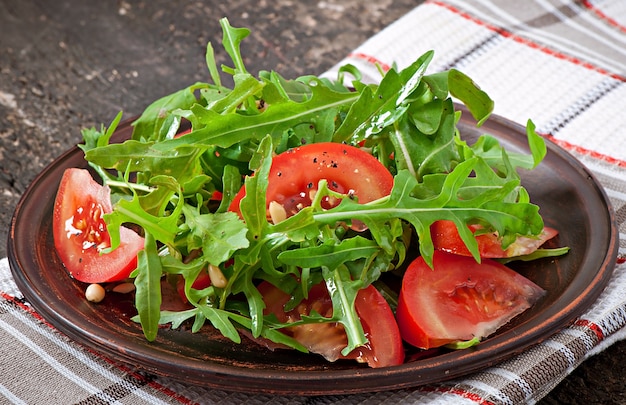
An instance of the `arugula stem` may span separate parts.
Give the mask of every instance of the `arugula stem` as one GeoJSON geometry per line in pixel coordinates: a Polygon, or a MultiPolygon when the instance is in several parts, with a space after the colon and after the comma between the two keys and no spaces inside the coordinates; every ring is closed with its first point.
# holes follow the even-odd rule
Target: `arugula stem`
{"type": "MultiPolygon", "coordinates": [[[[342,354],[346,355],[356,348],[367,343],[368,341],[364,333],[362,325],[354,307],[353,301],[349,299],[347,294],[348,288],[345,284],[338,268],[329,271],[329,277],[325,277],[327,288],[333,300],[333,307],[336,308],[338,303],[342,314],[340,321],[344,326],[348,339],[348,345],[342,350],[342,354]],[[340,301],[336,304],[335,297],[340,301]]],[[[337,315],[334,313],[334,317],[337,315]]]]}
{"type": "Polygon", "coordinates": [[[116,180],[108,179],[110,178],[104,178],[104,183],[110,187],[115,187],[119,188],[145,192],[148,193],[154,190],[154,188],[146,185],[145,184],[125,182],[116,180]]]}

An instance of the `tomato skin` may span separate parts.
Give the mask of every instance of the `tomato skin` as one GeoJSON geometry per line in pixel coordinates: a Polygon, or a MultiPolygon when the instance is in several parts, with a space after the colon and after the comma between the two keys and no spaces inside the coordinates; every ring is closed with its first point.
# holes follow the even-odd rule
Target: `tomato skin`
{"type": "MultiPolygon", "coordinates": [[[[535,251],[548,240],[553,238],[558,234],[557,230],[549,227],[545,227],[542,233],[537,239],[525,237],[518,237],[516,241],[504,250],[501,246],[501,242],[497,235],[491,234],[480,234],[475,236],[478,246],[480,256],[484,258],[505,258],[529,254],[535,251]]],[[[471,254],[461,238],[454,222],[446,220],[440,220],[434,222],[431,226],[431,235],[435,249],[465,256],[471,256],[471,254]]],[[[469,228],[474,232],[479,229],[479,225],[470,225],[469,228]]]]}
{"type": "MultiPolygon", "coordinates": [[[[341,350],[347,345],[347,337],[342,325],[337,323],[307,324],[283,329],[284,332],[291,335],[312,352],[320,354],[330,361],[335,361],[339,359],[351,359],[363,362],[374,368],[385,367],[402,364],[405,356],[404,350],[398,327],[390,307],[383,296],[371,285],[359,291],[355,303],[355,308],[361,320],[365,334],[369,341],[366,345],[357,348],[346,356],[341,355],[341,350]]],[[[310,313],[312,308],[322,315],[328,317],[332,316],[332,301],[323,282],[315,286],[310,290],[308,299],[304,300],[293,310],[285,312],[284,305],[289,301],[290,296],[268,282],[262,282],[258,288],[261,293],[266,304],[264,314],[274,313],[280,322],[286,322],[299,320],[301,315],[310,313]]]]}
{"type": "MultiPolygon", "coordinates": [[[[361,149],[348,145],[329,142],[310,144],[291,149],[274,157],[268,178],[268,185],[266,195],[267,205],[274,201],[283,206],[287,217],[294,215],[303,207],[311,205],[311,195],[317,188],[319,181],[323,179],[327,179],[329,189],[358,198],[358,203],[366,203],[390,194],[393,183],[393,176],[376,158],[361,149]]],[[[229,210],[237,213],[241,216],[239,205],[241,200],[245,195],[245,186],[243,186],[230,205],[229,210]]],[[[332,208],[339,201],[325,201],[322,205],[326,208],[332,208]]]]}
{"type": "Polygon", "coordinates": [[[418,348],[427,349],[441,346],[449,343],[487,337],[514,317],[529,308],[546,293],[543,289],[509,268],[493,260],[485,259],[479,264],[472,258],[435,250],[432,270],[421,257],[415,259],[406,270],[402,284],[396,316],[402,337],[408,343],[418,348]]]}
{"type": "Polygon", "coordinates": [[[137,267],[137,253],[144,248],[144,239],[135,232],[125,227],[120,227],[120,245],[110,253],[100,254],[101,248],[110,247],[110,239],[102,215],[112,211],[109,188],[96,183],[86,169],[69,168],[65,171],[61,180],[55,201],[53,216],[53,236],[57,254],[72,277],[85,283],[102,283],[123,280],[137,267]]]}
{"type": "Polygon", "coordinates": [[[372,284],[366,288],[359,291],[356,298],[355,306],[362,323],[366,336],[370,342],[366,345],[356,349],[349,355],[354,355],[366,358],[369,366],[374,368],[398,365],[404,362],[405,354],[399,329],[393,313],[387,302],[377,289],[372,284]],[[380,349],[385,347],[385,351],[380,349]]]}

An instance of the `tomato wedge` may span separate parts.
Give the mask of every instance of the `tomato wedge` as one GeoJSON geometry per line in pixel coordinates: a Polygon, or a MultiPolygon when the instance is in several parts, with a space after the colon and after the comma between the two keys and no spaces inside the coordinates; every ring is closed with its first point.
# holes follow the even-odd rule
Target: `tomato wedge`
{"type": "MultiPolygon", "coordinates": [[[[304,207],[310,206],[320,180],[327,180],[329,189],[358,199],[358,203],[366,203],[388,195],[393,185],[393,176],[377,159],[365,151],[349,145],[328,142],[311,144],[291,149],[274,157],[270,168],[266,198],[269,218],[275,223],[296,213],[304,207]]],[[[245,186],[240,189],[228,209],[241,215],[239,205],[246,192],[245,186]]],[[[322,203],[323,208],[331,208],[340,202],[326,198],[322,203]]]]}
{"type": "Polygon", "coordinates": [[[102,249],[110,247],[110,238],[103,218],[104,214],[112,211],[109,188],[96,183],[86,169],[69,168],[65,171],[61,180],[55,201],[53,217],[53,234],[56,251],[70,275],[76,279],[88,283],[99,283],[123,280],[137,267],[137,253],[144,248],[144,239],[135,232],[125,227],[120,228],[120,245],[110,253],[101,254],[102,249]]]}
{"type": "MultiPolygon", "coordinates": [[[[558,235],[558,230],[545,226],[543,231],[538,238],[519,237],[506,249],[502,249],[501,242],[497,235],[492,233],[480,234],[475,236],[478,246],[480,256],[486,258],[502,258],[518,256],[530,254],[536,250],[547,241],[558,235]]],[[[435,249],[465,256],[471,256],[471,254],[461,238],[454,222],[446,220],[441,220],[434,222],[431,226],[431,235],[435,249]]],[[[470,225],[469,228],[474,232],[480,229],[480,225],[470,225]]]]}
{"type": "Polygon", "coordinates": [[[455,342],[487,337],[516,316],[530,307],[546,293],[543,289],[521,275],[496,261],[485,259],[479,264],[472,258],[435,250],[432,270],[421,257],[415,259],[406,270],[402,284],[396,316],[402,337],[408,343],[419,348],[428,349],[455,342]]]}
{"type": "MultiPolygon", "coordinates": [[[[330,323],[308,324],[284,328],[284,332],[292,336],[310,351],[321,355],[331,362],[341,359],[351,359],[361,362],[365,362],[372,368],[384,367],[402,364],[405,356],[402,341],[398,327],[390,307],[384,298],[373,285],[359,291],[354,305],[359,316],[369,343],[354,350],[345,357],[341,353],[347,344],[347,338],[343,325],[336,323],[330,323]]],[[[280,322],[292,322],[300,319],[300,315],[309,314],[313,308],[322,315],[328,317],[332,316],[332,301],[323,282],[313,287],[309,293],[309,297],[292,310],[285,312],[284,306],[291,297],[268,282],[262,282],[258,288],[262,295],[266,306],[264,314],[274,313],[280,322]]]]}

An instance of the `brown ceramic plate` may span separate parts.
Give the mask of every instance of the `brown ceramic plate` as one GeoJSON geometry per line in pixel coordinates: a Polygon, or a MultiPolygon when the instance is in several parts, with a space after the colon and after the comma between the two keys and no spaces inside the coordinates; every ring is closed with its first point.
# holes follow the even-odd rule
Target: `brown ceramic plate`
{"type": "MultiPolygon", "coordinates": [[[[556,244],[571,246],[571,252],[562,258],[517,265],[516,269],[548,291],[544,299],[476,347],[459,351],[441,351],[424,354],[410,352],[406,363],[397,367],[373,369],[350,362],[327,363],[316,355],[306,355],[290,351],[269,352],[249,342],[238,345],[219,337],[209,329],[197,334],[179,330],[161,329],[155,343],[146,342],[138,326],[129,320],[134,311],[130,298],[122,300],[110,293],[100,305],[89,304],[84,297],[84,285],[69,278],[55,252],[51,231],[51,218],[55,193],[65,167],[87,167],[79,148],[73,148],[57,159],[36,178],[21,199],[14,214],[8,248],[10,264],[18,286],[39,314],[71,338],[113,359],[139,366],[150,372],[200,385],[240,391],[313,395],[356,393],[422,385],[462,376],[497,363],[543,340],[570,323],[592,304],[608,282],[617,256],[616,231],[612,210],[604,192],[590,172],[566,152],[549,142],[547,159],[535,171],[522,173],[523,182],[535,202],[539,204],[547,225],[561,230],[556,244]]],[[[511,150],[526,151],[526,140],[524,128],[498,117],[493,118],[477,131],[468,113],[458,126],[466,139],[474,138],[482,132],[491,133],[511,150]]],[[[130,136],[131,128],[127,121],[118,129],[114,139],[120,141],[130,136]]]]}

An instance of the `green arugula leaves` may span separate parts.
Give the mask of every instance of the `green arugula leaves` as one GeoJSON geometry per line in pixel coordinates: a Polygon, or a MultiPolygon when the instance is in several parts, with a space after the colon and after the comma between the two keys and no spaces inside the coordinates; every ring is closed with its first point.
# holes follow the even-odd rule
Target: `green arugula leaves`
{"type": "Polygon", "coordinates": [[[547,152],[531,121],[527,124],[531,156],[506,152],[494,138],[486,135],[470,146],[461,138],[456,126],[460,113],[454,109],[453,97],[464,103],[479,125],[490,116],[494,103],[469,77],[456,70],[426,74],[434,52],[427,52],[401,71],[390,69],[376,86],[363,84],[353,66],[341,68],[339,80],[347,71],[356,77],[350,88],[344,83],[310,76],[287,80],[275,72],[262,72],[256,78],[246,70],[239,46],[250,30],[232,27],[222,18],[223,45],[234,66],[220,69],[234,79],[232,89],[223,86],[211,43],[207,46],[206,59],[212,83],[197,83],[153,102],[135,122],[132,138],[120,144],[109,144],[110,135],[121,119],[119,114],[109,129],[83,131],[85,158],[111,189],[115,207],[106,217],[114,249],[119,242],[118,227],[129,223],[141,228],[146,237],[145,251],[141,251],[135,276],[137,317],[148,340],[155,340],[159,323],[170,323],[175,327],[190,319],[196,332],[207,321],[235,342],[240,341],[239,328],[304,351],[302,346],[278,330],[286,326],[263,314],[264,304],[256,285],[263,279],[292,294],[295,306],[313,284],[325,280],[334,306],[332,319],[313,312],[298,322],[338,322],[344,325],[349,341],[344,353],[368,342],[353,305],[358,291],[374,282],[386,271],[401,269],[417,237],[420,254],[432,264],[433,247],[429,225],[442,218],[453,221],[476,260],[480,260],[477,244],[466,224],[479,223],[503,236],[505,245],[520,235],[533,236],[541,232],[544,222],[519,181],[518,168],[533,169],[547,152]],[[333,194],[322,181],[313,205],[275,225],[267,220],[265,192],[272,156],[302,143],[339,141],[368,148],[395,177],[391,195],[364,205],[345,197],[333,209],[322,209],[320,197],[333,194]],[[161,310],[160,280],[183,276],[190,310],[175,313],[161,310]],[[228,281],[226,285],[196,290],[191,287],[202,268],[209,265],[218,267],[228,281]],[[243,220],[226,209],[245,179],[246,195],[240,204],[243,220]],[[358,220],[368,229],[359,233],[346,227],[358,220]],[[191,125],[191,131],[183,137],[175,136],[185,122],[191,125]],[[216,191],[222,194],[221,204],[211,200],[216,191]]]}

